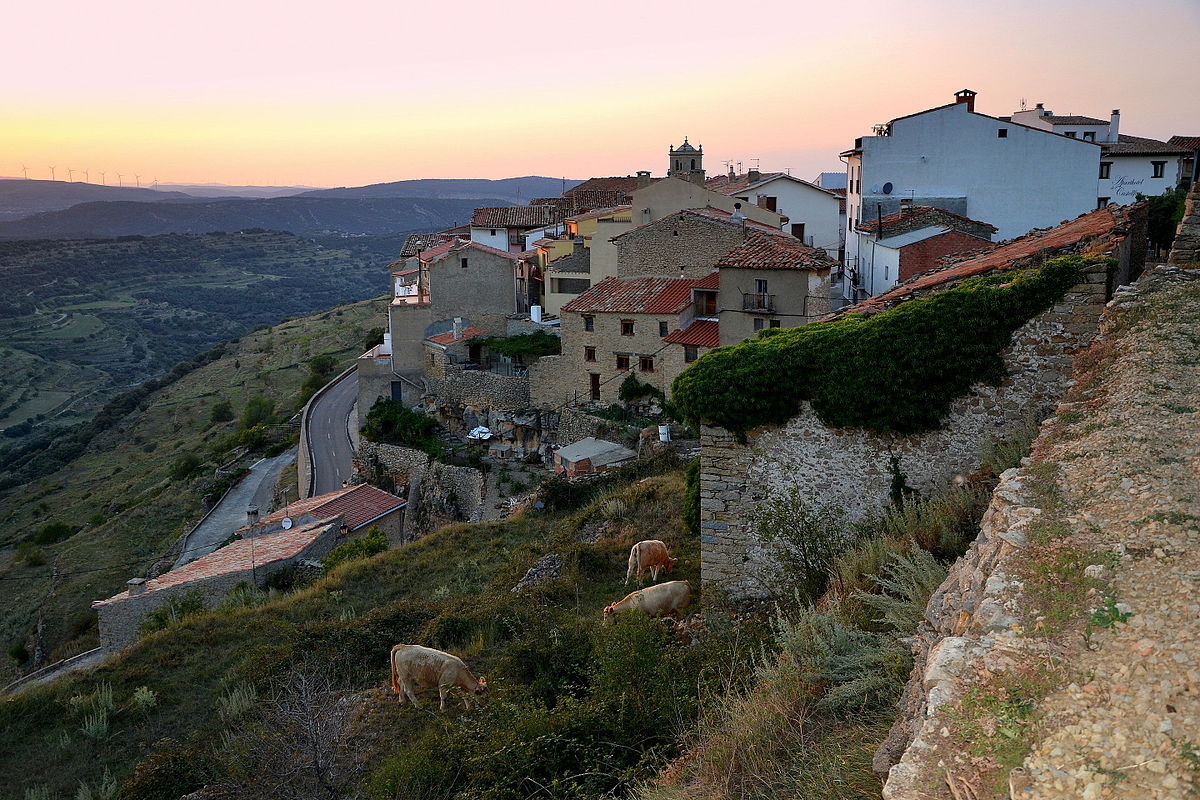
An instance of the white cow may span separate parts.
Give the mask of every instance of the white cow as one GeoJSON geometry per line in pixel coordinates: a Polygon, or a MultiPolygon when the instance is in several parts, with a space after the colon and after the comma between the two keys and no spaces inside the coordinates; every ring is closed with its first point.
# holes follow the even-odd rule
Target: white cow
{"type": "Polygon", "coordinates": [[[605,622],[610,622],[615,614],[633,610],[640,610],[651,617],[665,615],[676,616],[691,603],[691,590],[687,581],[671,581],[632,592],[621,600],[607,606],[603,612],[605,622]]]}
{"type": "Polygon", "coordinates": [[[484,694],[487,690],[487,682],[481,675],[477,680],[462,660],[456,656],[431,648],[415,645],[397,644],[392,649],[390,655],[392,686],[398,695],[399,702],[403,705],[406,699],[418,707],[415,692],[436,687],[439,691],[440,709],[446,710],[446,693],[448,688],[457,687],[466,692],[463,697],[464,707],[469,709],[472,697],[484,694]]]}

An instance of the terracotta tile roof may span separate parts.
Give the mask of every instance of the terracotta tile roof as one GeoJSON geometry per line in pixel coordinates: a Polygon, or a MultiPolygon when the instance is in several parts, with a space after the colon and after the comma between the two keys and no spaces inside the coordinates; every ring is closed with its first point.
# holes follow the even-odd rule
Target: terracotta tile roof
{"type": "Polygon", "coordinates": [[[482,335],[486,334],[485,330],[471,326],[462,330],[461,336],[455,337],[453,330],[442,334],[426,337],[425,341],[439,345],[446,346],[482,335]]]}
{"type": "Polygon", "coordinates": [[[323,519],[342,515],[344,524],[353,530],[371,520],[404,504],[404,500],[368,484],[359,484],[294,502],[263,517],[253,526],[245,526],[239,530],[267,526],[282,522],[286,515],[294,519],[307,515],[313,515],[323,519]]]}
{"type": "Polygon", "coordinates": [[[519,255],[478,243],[465,240],[457,240],[421,255],[427,263],[434,263],[452,254],[458,254],[465,250],[473,250],[503,257],[514,262],[519,255]]]}
{"type": "Polygon", "coordinates": [[[747,229],[761,232],[773,236],[793,238],[787,233],[775,227],[749,219],[741,220],[734,218],[731,213],[712,207],[685,209],[676,213],[683,214],[688,214],[711,220],[731,226],[741,226],[744,222],[747,229]]]}
{"type": "Polygon", "coordinates": [[[719,175],[705,180],[705,188],[728,195],[732,195],[744,190],[750,186],[785,174],[780,172],[761,173],[756,180],[750,180],[749,173],[735,175],[732,179],[727,175],[719,175]]]}
{"type": "Polygon", "coordinates": [[[571,200],[567,197],[549,197],[545,198],[534,198],[529,201],[529,206],[535,206],[544,205],[555,206],[563,209],[570,210],[572,206],[571,200]]]}
{"type": "Polygon", "coordinates": [[[430,263],[448,254],[456,242],[455,240],[451,239],[421,253],[421,259],[423,262],[430,263]]]}
{"type": "MultiPolygon", "coordinates": [[[[321,535],[329,531],[332,524],[326,519],[292,529],[235,541],[209,554],[178,568],[144,581],[144,593],[155,591],[229,573],[261,568],[279,561],[295,558],[314,542],[321,535]]],[[[92,605],[106,604],[123,600],[130,597],[127,590],[92,605]]]]}
{"type": "Polygon", "coordinates": [[[637,176],[624,176],[622,177],[593,177],[579,184],[564,192],[564,197],[571,197],[579,192],[600,191],[619,191],[625,193],[629,193],[637,189],[637,176]]]}
{"type": "Polygon", "coordinates": [[[1168,144],[1191,151],[1200,150],[1200,136],[1173,136],[1168,139],[1168,144]]]}
{"type": "Polygon", "coordinates": [[[592,210],[567,217],[565,221],[581,221],[598,218],[632,210],[632,205],[622,204],[602,208],[597,208],[592,210]]]}
{"type": "Polygon", "coordinates": [[[412,234],[407,237],[400,251],[400,257],[403,258],[414,256],[420,250],[428,250],[441,244],[446,241],[446,236],[438,232],[424,233],[412,234]]]}
{"type": "Polygon", "coordinates": [[[563,218],[564,210],[556,206],[548,205],[532,205],[526,206],[482,207],[475,209],[470,223],[472,227],[497,228],[535,228],[554,224],[563,218]]]}
{"type": "Polygon", "coordinates": [[[714,271],[708,275],[693,281],[693,288],[700,289],[707,289],[718,290],[720,287],[720,275],[719,271],[714,271]]]}
{"type": "Polygon", "coordinates": [[[1053,125],[1110,125],[1112,120],[1105,120],[1086,116],[1072,115],[1054,115],[1041,118],[1053,125]]]}
{"type": "Polygon", "coordinates": [[[830,318],[835,318],[852,313],[875,313],[919,294],[925,294],[942,286],[988,273],[1029,267],[1034,257],[1052,258],[1057,251],[1110,252],[1127,234],[1124,228],[1132,210],[1143,208],[1143,204],[1121,207],[1111,206],[1096,210],[1053,228],[1038,230],[1004,243],[985,253],[950,259],[946,266],[922,273],[888,291],[841,310],[830,318]]]}
{"type": "Polygon", "coordinates": [[[664,338],[665,342],[686,346],[693,346],[711,348],[719,345],[719,322],[715,320],[697,320],[684,329],[677,329],[664,338]]]}
{"type": "Polygon", "coordinates": [[[661,294],[646,305],[645,313],[654,314],[678,314],[692,304],[692,290],[696,288],[719,289],[719,272],[714,272],[700,279],[675,279],[661,294]]]}
{"type": "MultiPolygon", "coordinates": [[[[961,215],[939,208],[927,206],[915,206],[910,209],[889,214],[882,217],[882,221],[886,232],[887,227],[898,223],[902,220],[907,221],[920,216],[930,216],[929,225],[937,224],[938,219],[944,219],[948,221],[957,221],[971,225],[986,228],[994,233],[999,229],[987,223],[971,219],[961,215]]],[[[866,232],[873,232],[878,230],[880,220],[876,218],[861,220],[856,229],[866,232]]]]}
{"type": "Polygon", "coordinates": [[[749,234],[744,241],[716,262],[715,266],[719,269],[730,268],[776,270],[800,270],[827,271],[838,264],[824,252],[808,246],[794,237],[770,236],[755,232],[749,234]]]}
{"type": "Polygon", "coordinates": [[[1120,134],[1118,143],[1101,143],[1103,156],[1163,155],[1185,155],[1191,152],[1189,148],[1179,145],[1146,138],[1120,134]]]}
{"type": "Polygon", "coordinates": [[[629,199],[629,193],[623,190],[577,190],[570,196],[575,209],[584,210],[605,207],[610,207],[627,203],[629,199]]]}
{"type": "Polygon", "coordinates": [[[441,233],[447,236],[460,235],[469,236],[470,232],[470,224],[464,224],[448,228],[440,232],[441,233]]]}
{"type": "Polygon", "coordinates": [[[580,312],[654,314],[674,314],[682,312],[691,302],[691,289],[697,285],[697,280],[652,277],[644,278],[618,279],[609,277],[605,279],[561,307],[563,311],[580,312]]]}

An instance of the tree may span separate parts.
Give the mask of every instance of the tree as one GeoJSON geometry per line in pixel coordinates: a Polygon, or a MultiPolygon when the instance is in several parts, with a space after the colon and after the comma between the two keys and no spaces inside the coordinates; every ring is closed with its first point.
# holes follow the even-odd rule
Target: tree
{"type": "Polygon", "coordinates": [[[210,421],[213,424],[230,421],[234,419],[234,413],[231,405],[228,401],[222,400],[214,405],[211,412],[210,421]]]}
{"type": "Polygon", "coordinates": [[[240,427],[244,429],[252,428],[260,424],[269,422],[274,412],[274,401],[267,397],[255,396],[248,401],[240,421],[240,427]]]}
{"type": "MultiPolygon", "coordinates": [[[[1186,193],[1186,188],[1182,184],[1173,189],[1165,192],[1161,195],[1149,198],[1147,230],[1147,239],[1160,253],[1169,250],[1174,239],[1179,222],[1182,218],[1186,193]]],[[[1143,195],[1138,195],[1138,200],[1147,199],[1143,195]]]]}

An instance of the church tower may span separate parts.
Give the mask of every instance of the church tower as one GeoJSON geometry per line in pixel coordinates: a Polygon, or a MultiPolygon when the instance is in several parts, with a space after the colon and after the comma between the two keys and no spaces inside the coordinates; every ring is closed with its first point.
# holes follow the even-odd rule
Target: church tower
{"type": "Polygon", "coordinates": [[[705,172],[702,165],[703,153],[702,145],[698,148],[691,145],[686,136],[684,142],[676,149],[673,145],[669,150],[669,164],[667,176],[694,182],[703,186],[705,172]]]}

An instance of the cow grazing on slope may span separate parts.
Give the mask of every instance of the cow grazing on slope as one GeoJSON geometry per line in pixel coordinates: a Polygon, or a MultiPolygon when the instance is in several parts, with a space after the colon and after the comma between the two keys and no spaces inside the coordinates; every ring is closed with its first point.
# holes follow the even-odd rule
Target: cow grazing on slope
{"type": "Polygon", "coordinates": [[[625,582],[626,586],[636,572],[638,584],[642,586],[645,571],[650,570],[653,583],[658,580],[660,570],[664,569],[667,573],[671,572],[677,560],[670,557],[666,545],[660,540],[644,540],[633,545],[630,552],[625,582]]]}
{"type": "Polygon", "coordinates": [[[472,697],[484,694],[487,690],[487,682],[481,675],[477,680],[462,660],[456,656],[438,650],[417,645],[396,644],[391,650],[390,657],[392,688],[397,692],[400,704],[404,704],[406,699],[418,707],[415,692],[436,687],[439,692],[440,710],[446,710],[446,694],[448,688],[456,687],[466,692],[463,697],[464,707],[469,709],[472,697]]]}
{"type": "Polygon", "coordinates": [[[691,589],[687,581],[672,581],[632,592],[621,600],[607,606],[603,612],[605,622],[611,622],[614,615],[628,611],[639,610],[652,617],[668,615],[677,617],[691,602],[691,589]]]}

